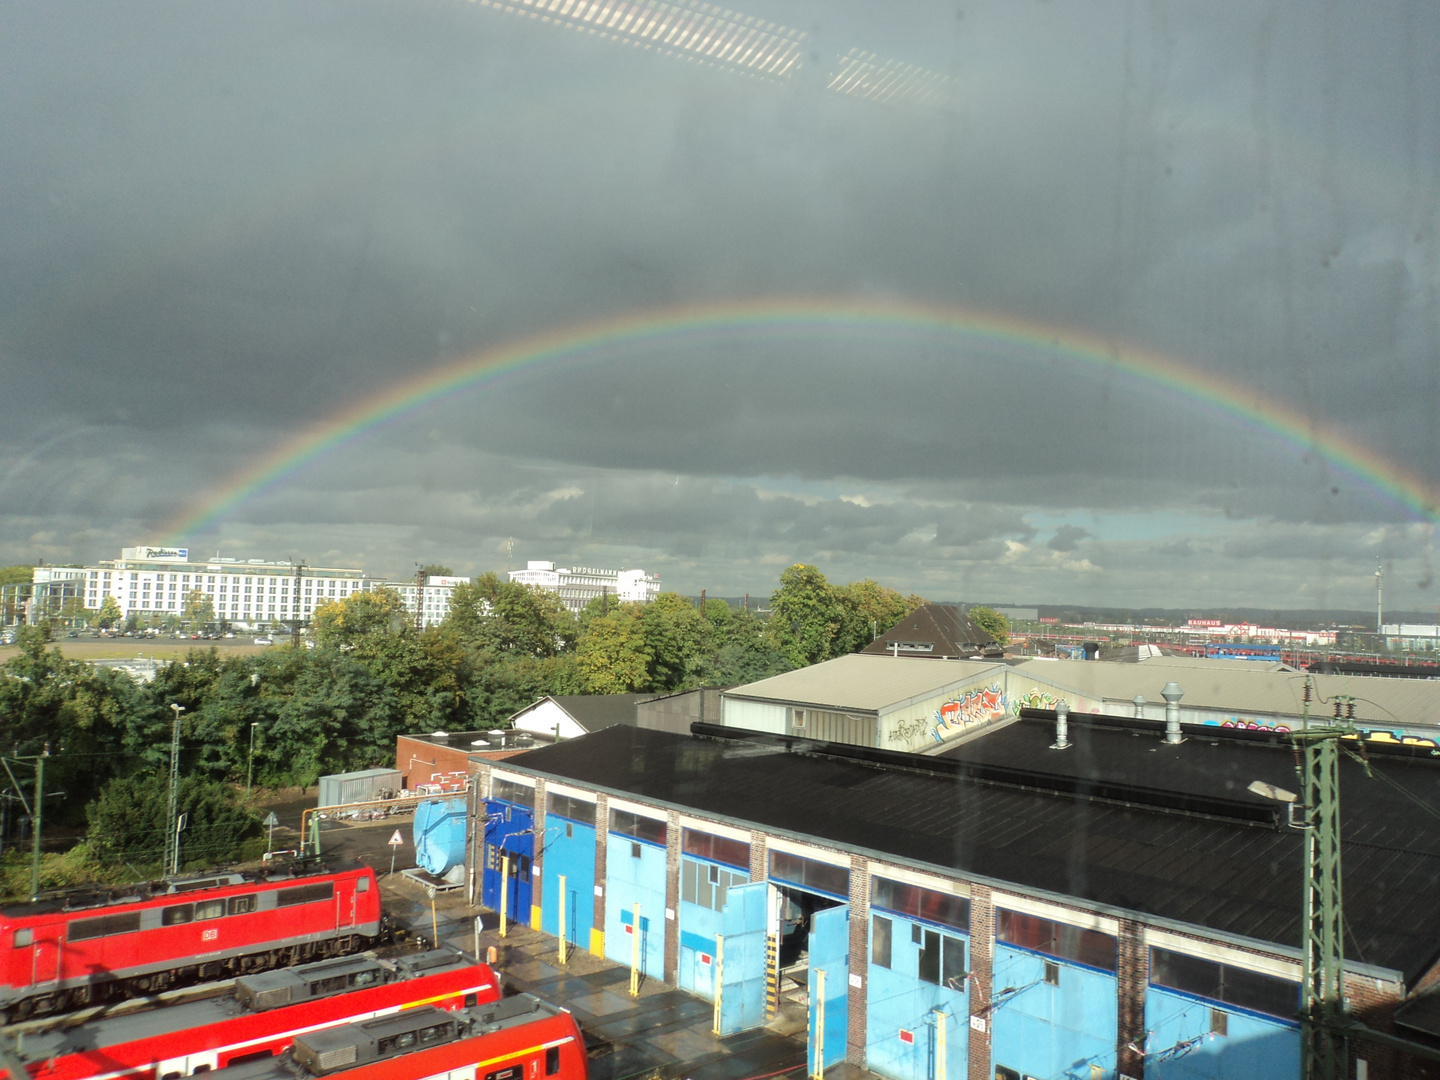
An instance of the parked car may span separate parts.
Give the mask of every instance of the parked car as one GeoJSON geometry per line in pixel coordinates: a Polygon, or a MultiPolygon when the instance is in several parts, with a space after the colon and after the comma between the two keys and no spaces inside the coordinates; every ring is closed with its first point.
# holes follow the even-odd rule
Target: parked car
{"type": "Polygon", "coordinates": [[[267,646],[273,644],[273,638],[267,635],[261,635],[254,638],[254,644],[267,646]]]}

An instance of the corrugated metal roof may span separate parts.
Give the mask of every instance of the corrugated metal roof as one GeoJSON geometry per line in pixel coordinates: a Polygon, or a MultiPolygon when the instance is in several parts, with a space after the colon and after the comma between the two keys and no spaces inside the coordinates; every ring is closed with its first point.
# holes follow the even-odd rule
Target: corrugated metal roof
{"type": "Polygon", "coordinates": [[[842,711],[875,712],[912,700],[938,695],[989,670],[1002,670],[995,662],[963,661],[940,661],[905,656],[897,657],[852,654],[738,687],[727,692],[726,696],[799,704],[842,711]]]}
{"type": "MultiPolygon", "coordinates": [[[[1137,694],[1154,703],[1162,702],[1161,690],[1167,681],[1176,681],[1185,693],[1181,705],[1245,713],[1264,713],[1301,716],[1305,672],[1268,671],[1262,663],[1257,670],[1230,665],[1180,669],[1157,659],[1136,664],[1085,661],[1033,659],[1017,665],[1011,670],[1097,700],[1127,705],[1137,694]]],[[[1338,695],[1354,695],[1356,721],[1367,727],[1387,728],[1393,725],[1433,725],[1440,721],[1440,681],[1344,675],[1312,675],[1318,699],[1311,706],[1312,716],[1332,715],[1331,701],[1338,695]]]]}

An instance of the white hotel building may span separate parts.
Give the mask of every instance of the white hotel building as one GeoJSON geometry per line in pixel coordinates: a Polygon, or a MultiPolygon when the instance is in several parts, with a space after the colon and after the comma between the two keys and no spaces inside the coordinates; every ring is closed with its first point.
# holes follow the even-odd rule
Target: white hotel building
{"type": "Polygon", "coordinates": [[[359,569],[303,566],[299,569],[288,563],[218,557],[191,563],[187,548],[126,547],[118,560],[101,560],[97,566],[78,568],[36,567],[34,582],[51,581],[56,575],[84,581],[85,609],[98,612],[107,595],[115,597],[123,617],[182,616],[187,595],[197,590],[211,600],[216,618],[248,628],[293,620],[308,620],[319,603],[343,598],[371,588],[373,582],[359,569]]]}
{"type": "Polygon", "coordinates": [[[416,615],[417,604],[421,606],[421,627],[430,627],[442,623],[448,613],[454,588],[459,584],[471,584],[471,578],[433,575],[426,578],[425,586],[419,586],[414,582],[390,582],[378,583],[376,587],[388,588],[399,594],[412,618],[416,615]]]}
{"type": "Polygon", "coordinates": [[[640,569],[616,571],[582,567],[558,569],[552,561],[528,561],[526,570],[509,572],[510,581],[534,586],[556,593],[567,608],[578,613],[593,599],[607,594],[621,602],[651,603],[659,593],[660,583],[658,575],[648,575],[640,569]]]}

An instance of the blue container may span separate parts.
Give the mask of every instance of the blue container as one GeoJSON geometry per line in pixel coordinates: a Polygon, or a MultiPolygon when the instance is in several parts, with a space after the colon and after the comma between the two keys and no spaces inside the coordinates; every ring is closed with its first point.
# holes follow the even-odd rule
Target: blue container
{"type": "Polygon", "coordinates": [[[467,818],[466,799],[460,798],[428,800],[417,805],[414,818],[413,837],[417,863],[421,869],[436,876],[442,876],[453,867],[464,862],[465,853],[467,818]]]}

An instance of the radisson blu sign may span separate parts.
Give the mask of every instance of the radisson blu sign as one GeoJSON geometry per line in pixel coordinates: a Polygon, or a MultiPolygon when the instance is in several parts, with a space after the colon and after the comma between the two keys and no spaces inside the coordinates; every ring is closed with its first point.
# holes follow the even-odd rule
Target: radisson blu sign
{"type": "Polygon", "coordinates": [[[188,562],[188,548],[140,546],[122,549],[122,558],[129,560],[188,562]]]}

